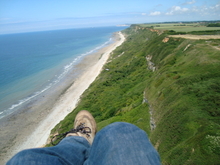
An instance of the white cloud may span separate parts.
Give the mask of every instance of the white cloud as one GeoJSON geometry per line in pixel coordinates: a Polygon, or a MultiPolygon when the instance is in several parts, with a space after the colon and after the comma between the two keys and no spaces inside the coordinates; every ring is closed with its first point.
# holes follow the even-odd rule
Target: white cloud
{"type": "Polygon", "coordinates": [[[197,1],[193,0],[189,2],[185,2],[188,4],[193,4],[197,1]]]}
{"type": "Polygon", "coordinates": [[[0,25],[2,25],[7,24],[5,25],[10,24],[14,24],[25,23],[28,21],[18,19],[10,18],[0,18],[0,25]]]}
{"type": "Polygon", "coordinates": [[[173,15],[173,13],[171,12],[167,12],[166,15],[173,15]]]}
{"type": "Polygon", "coordinates": [[[206,15],[219,16],[220,14],[220,3],[212,6],[195,6],[190,9],[189,12],[203,16],[206,15]]]}
{"type": "Polygon", "coordinates": [[[170,10],[170,11],[165,14],[168,15],[180,14],[184,12],[186,12],[190,9],[186,8],[182,8],[179,6],[173,6],[170,10]]]}
{"type": "Polygon", "coordinates": [[[150,15],[153,16],[160,15],[162,13],[158,11],[154,11],[156,12],[151,12],[150,15]]]}
{"type": "Polygon", "coordinates": [[[190,1],[180,4],[183,5],[191,5],[197,2],[194,0],[191,1],[190,1]]]}
{"type": "Polygon", "coordinates": [[[146,13],[142,13],[142,15],[148,15],[146,13]]]}

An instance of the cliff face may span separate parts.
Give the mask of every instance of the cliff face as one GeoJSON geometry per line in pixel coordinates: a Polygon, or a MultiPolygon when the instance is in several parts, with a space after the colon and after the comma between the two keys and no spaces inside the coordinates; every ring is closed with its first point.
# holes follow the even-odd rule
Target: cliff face
{"type": "Polygon", "coordinates": [[[117,121],[123,121],[133,123],[147,132],[152,142],[160,154],[163,164],[219,164],[220,148],[220,71],[220,61],[219,50],[212,47],[220,44],[220,40],[196,40],[191,40],[169,37],[165,32],[161,34],[146,28],[140,28],[136,25],[123,31],[127,37],[125,42],[113,52],[108,62],[104,67],[102,72],[91,86],[83,95],[79,104],[76,109],[54,128],[53,132],[64,132],[71,128],[76,114],[80,110],[85,109],[89,110],[94,116],[98,124],[98,130],[111,123],[117,121]]]}

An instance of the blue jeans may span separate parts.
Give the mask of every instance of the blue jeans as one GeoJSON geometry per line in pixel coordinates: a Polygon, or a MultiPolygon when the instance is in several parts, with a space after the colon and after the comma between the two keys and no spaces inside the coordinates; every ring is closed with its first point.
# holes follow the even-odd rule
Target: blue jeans
{"type": "Polygon", "coordinates": [[[127,123],[121,122],[117,122],[107,126],[97,133],[94,139],[92,147],[85,138],[78,136],[70,136],[65,138],[57,145],[53,147],[30,149],[21,151],[9,160],[7,164],[8,165],[14,164],[19,165],[58,165],[62,164],[71,165],[93,165],[91,164],[98,165],[142,165],[140,164],[149,165],[160,164],[160,160],[159,156],[157,152],[149,141],[147,136],[145,132],[134,125],[127,123]]]}

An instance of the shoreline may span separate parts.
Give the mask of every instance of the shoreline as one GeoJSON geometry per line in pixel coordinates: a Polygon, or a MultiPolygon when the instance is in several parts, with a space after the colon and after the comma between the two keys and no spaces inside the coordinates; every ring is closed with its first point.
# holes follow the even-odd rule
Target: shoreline
{"type": "Polygon", "coordinates": [[[0,131],[4,134],[11,135],[7,140],[5,136],[5,139],[0,143],[6,145],[2,147],[3,151],[1,151],[1,158],[0,162],[5,162],[18,152],[24,149],[32,148],[41,147],[45,145],[50,134],[50,131],[74,109],[80,99],[80,97],[83,93],[90,85],[94,81],[101,71],[103,66],[107,61],[112,51],[123,43],[125,39],[121,32],[117,32],[117,35],[114,36],[114,42],[89,55],[85,56],[80,63],[76,64],[76,68],[83,73],[74,80],[67,80],[71,84],[63,88],[59,96],[56,97],[51,101],[50,98],[44,99],[50,101],[47,105],[46,101],[41,105],[32,104],[33,110],[24,110],[13,116],[13,115],[8,119],[8,123],[0,127],[0,131]],[[13,125],[17,127],[10,130],[8,130],[14,126],[13,125]],[[9,144],[4,144],[4,140],[9,144]],[[46,104],[46,107],[42,106],[46,104]],[[10,133],[14,133],[13,136],[10,133]]]}

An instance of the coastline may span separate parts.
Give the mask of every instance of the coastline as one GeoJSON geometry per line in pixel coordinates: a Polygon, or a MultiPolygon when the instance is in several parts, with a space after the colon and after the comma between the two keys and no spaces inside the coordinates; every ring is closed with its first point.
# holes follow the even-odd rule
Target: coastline
{"type": "MultiPolygon", "coordinates": [[[[44,100],[44,104],[40,105],[32,104],[33,110],[24,110],[13,116],[13,115],[9,118],[7,123],[0,127],[1,134],[8,135],[10,137],[5,136],[1,141],[1,145],[3,144],[6,146],[1,146],[3,150],[1,153],[1,158],[0,162],[5,162],[9,159],[16,153],[21,150],[30,148],[41,147],[45,145],[50,133],[51,129],[62,120],[75,108],[83,92],[86,90],[99,74],[101,71],[103,66],[107,61],[111,52],[117,47],[123,43],[125,39],[123,35],[119,32],[114,38],[114,42],[101,49],[96,52],[84,57],[82,61],[78,64],[77,64],[76,68],[82,72],[80,76],[74,80],[67,80],[71,82],[69,86],[64,89],[58,97],[54,98],[48,98],[44,100]],[[50,104],[45,102],[50,99],[50,104]],[[46,107],[41,106],[46,104],[46,107]]],[[[56,93],[56,90],[53,92],[56,93]]]]}

